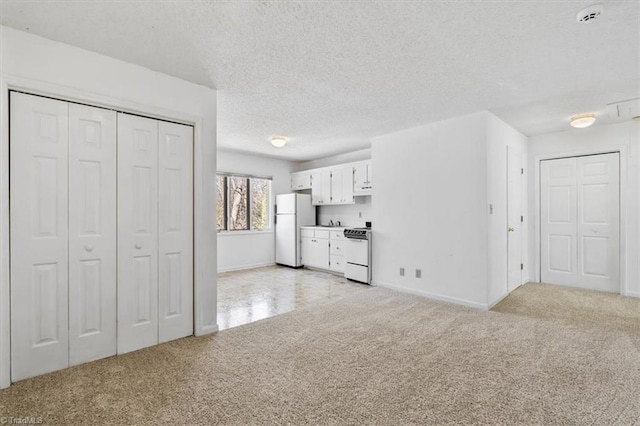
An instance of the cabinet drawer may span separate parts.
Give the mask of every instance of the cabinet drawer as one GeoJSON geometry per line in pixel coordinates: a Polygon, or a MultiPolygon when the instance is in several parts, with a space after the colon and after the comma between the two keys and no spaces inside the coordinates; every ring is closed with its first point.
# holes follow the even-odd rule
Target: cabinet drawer
{"type": "Polygon", "coordinates": [[[345,248],[345,243],[342,241],[331,240],[330,247],[330,254],[335,255],[344,256],[345,248]]]}
{"type": "Polygon", "coordinates": [[[339,230],[341,231],[330,231],[330,236],[331,240],[340,240],[340,241],[345,239],[343,230],[339,230]]]}
{"type": "Polygon", "coordinates": [[[335,255],[331,255],[330,258],[330,270],[338,272],[344,272],[345,270],[345,265],[344,258],[343,256],[335,255]]]}
{"type": "Polygon", "coordinates": [[[316,229],[315,232],[315,238],[322,239],[329,239],[329,231],[327,230],[316,229]]]}
{"type": "Polygon", "coordinates": [[[314,236],[314,230],[312,229],[303,229],[305,228],[301,229],[301,237],[304,238],[313,238],[314,236]]]}

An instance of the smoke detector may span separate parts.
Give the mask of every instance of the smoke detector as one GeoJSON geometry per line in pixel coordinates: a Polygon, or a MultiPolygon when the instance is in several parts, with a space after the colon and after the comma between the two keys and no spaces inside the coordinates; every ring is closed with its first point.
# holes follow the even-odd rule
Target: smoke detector
{"type": "Polygon", "coordinates": [[[580,23],[590,23],[600,17],[603,12],[604,8],[602,4],[596,4],[591,6],[590,6],[579,11],[576,16],[576,20],[580,23]]]}

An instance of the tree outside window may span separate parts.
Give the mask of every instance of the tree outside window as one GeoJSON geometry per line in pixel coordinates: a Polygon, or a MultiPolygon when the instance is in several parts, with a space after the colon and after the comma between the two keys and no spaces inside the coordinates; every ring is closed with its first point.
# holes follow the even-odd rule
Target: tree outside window
{"type": "Polygon", "coordinates": [[[270,228],[269,213],[271,193],[271,179],[229,175],[217,175],[217,227],[218,231],[254,230],[259,231],[270,228]]]}

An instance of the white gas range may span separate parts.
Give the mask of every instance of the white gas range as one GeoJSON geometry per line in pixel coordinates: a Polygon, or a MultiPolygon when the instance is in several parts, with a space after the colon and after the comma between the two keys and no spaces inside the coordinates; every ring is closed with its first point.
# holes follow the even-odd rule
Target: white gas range
{"type": "Polygon", "coordinates": [[[368,284],[371,284],[371,238],[372,234],[370,228],[350,228],[344,230],[344,235],[346,239],[345,258],[346,265],[344,276],[348,279],[368,284]]]}

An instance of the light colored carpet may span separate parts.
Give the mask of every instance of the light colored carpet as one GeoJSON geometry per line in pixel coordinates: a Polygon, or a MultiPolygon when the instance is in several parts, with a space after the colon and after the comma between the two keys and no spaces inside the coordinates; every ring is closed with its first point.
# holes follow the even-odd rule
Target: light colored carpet
{"type": "Polygon", "coordinates": [[[508,313],[549,320],[569,325],[584,327],[591,327],[609,331],[618,331],[630,333],[640,333],[640,298],[622,296],[618,294],[592,291],[549,284],[529,283],[518,288],[492,309],[496,312],[508,313]]]}
{"type": "Polygon", "coordinates": [[[378,288],[305,310],[296,311],[225,331],[206,338],[189,338],[20,382],[0,393],[0,415],[42,416],[45,423],[76,424],[155,424],[169,422],[180,424],[435,424],[469,423],[504,424],[637,424],[640,420],[640,334],[558,324],[547,320],[494,312],[480,312],[378,288]]]}

